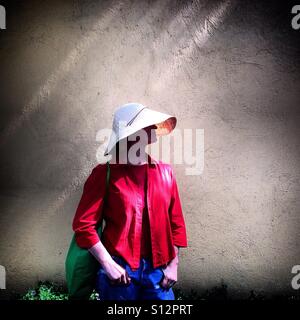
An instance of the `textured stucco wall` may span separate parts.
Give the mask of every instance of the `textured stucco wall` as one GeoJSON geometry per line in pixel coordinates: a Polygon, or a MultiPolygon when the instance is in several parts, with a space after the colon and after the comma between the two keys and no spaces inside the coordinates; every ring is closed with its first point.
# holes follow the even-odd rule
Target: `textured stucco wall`
{"type": "Polygon", "coordinates": [[[275,2],[253,1],[71,1],[11,1],[7,9],[7,30],[0,32],[1,103],[0,134],[0,264],[7,268],[7,293],[19,292],[41,280],[63,281],[65,253],[72,235],[71,222],[81,195],[83,183],[93,167],[97,164],[96,153],[99,147],[96,137],[98,129],[110,127],[114,108],[126,102],[137,101],[161,111],[177,115],[179,128],[203,128],[205,135],[204,170],[201,176],[185,176],[185,166],[174,165],[180,191],[188,232],[189,248],[180,251],[179,283],[184,290],[195,289],[204,290],[220,284],[222,280],[228,285],[229,293],[247,296],[252,289],[270,294],[291,291],[291,266],[300,263],[300,211],[300,147],[299,110],[300,94],[299,43],[300,31],[293,31],[290,26],[290,8],[277,6],[275,2]]]}

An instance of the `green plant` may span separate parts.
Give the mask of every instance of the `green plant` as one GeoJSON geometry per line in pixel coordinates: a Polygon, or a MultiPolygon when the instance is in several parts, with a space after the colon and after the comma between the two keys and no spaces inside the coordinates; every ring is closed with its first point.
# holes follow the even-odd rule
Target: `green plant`
{"type": "MultiPolygon", "coordinates": [[[[68,294],[66,288],[62,286],[49,281],[40,281],[35,288],[31,288],[23,295],[18,299],[25,300],[68,300],[68,294]]],[[[224,284],[219,287],[216,287],[206,291],[204,294],[200,295],[193,289],[191,289],[190,293],[183,293],[181,289],[177,288],[173,288],[176,301],[177,300],[207,300],[217,298],[221,299],[227,297],[227,288],[224,284]]],[[[94,289],[89,299],[90,300],[99,300],[99,296],[94,289]]]]}
{"type": "MultiPolygon", "coordinates": [[[[36,288],[31,288],[23,295],[18,299],[23,300],[68,300],[68,294],[63,286],[58,285],[52,282],[46,281],[42,282],[41,280],[37,285],[36,288]]],[[[94,289],[89,299],[90,300],[99,300],[99,296],[94,289]]]]}
{"type": "MultiPolygon", "coordinates": [[[[69,300],[68,295],[66,287],[54,283],[49,281],[40,281],[35,288],[30,288],[24,295],[20,296],[15,296],[14,299],[29,300],[69,300]]],[[[173,288],[175,297],[175,300],[204,300],[208,301],[215,300],[229,300],[227,289],[227,285],[222,281],[220,285],[216,286],[204,291],[200,295],[196,290],[192,289],[188,293],[184,293],[181,289],[176,286],[173,288]]],[[[300,301],[300,293],[297,292],[292,295],[290,294],[283,294],[273,295],[270,299],[279,300],[295,300],[300,301]]],[[[267,296],[262,292],[257,292],[251,289],[249,296],[245,300],[268,300],[267,296]]],[[[90,296],[89,300],[99,300],[99,294],[94,290],[90,296]]]]}
{"type": "Polygon", "coordinates": [[[68,299],[68,295],[63,291],[63,288],[51,282],[45,281],[47,282],[39,282],[36,288],[32,289],[29,289],[22,297],[21,295],[21,300],[66,300],[68,299]]]}

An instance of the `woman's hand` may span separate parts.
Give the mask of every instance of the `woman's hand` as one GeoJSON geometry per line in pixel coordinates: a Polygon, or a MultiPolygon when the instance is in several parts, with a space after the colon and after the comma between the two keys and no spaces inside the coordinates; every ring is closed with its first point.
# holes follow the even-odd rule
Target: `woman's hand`
{"type": "Polygon", "coordinates": [[[176,254],[176,257],[168,263],[167,267],[162,269],[164,274],[164,277],[161,283],[161,286],[164,288],[168,289],[174,285],[177,281],[178,260],[178,254],[179,250],[178,247],[174,246],[176,254]]]}
{"type": "Polygon", "coordinates": [[[164,275],[164,277],[161,283],[161,286],[167,289],[168,289],[174,285],[177,281],[177,273],[178,265],[174,263],[169,263],[166,268],[163,269],[164,275]]]}
{"type": "Polygon", "coordinates": [[[110,280],[111,284],[130,284],[131,280],[126,270],[116,262],[113,259],[100,240],[98,240],[100,241],[90,248],[89,247],[89,252],[96,258],[103,268],[103,269],[110,280]]]}
{"type": "Polygon", "coordinates": [[[126,270],[111,258],[109,260],[102,262],[102,265],[103,269],[110,280],[111,284],[123,284],[128,285],[131,283],[131,279],[128,274],[126,270]]]}

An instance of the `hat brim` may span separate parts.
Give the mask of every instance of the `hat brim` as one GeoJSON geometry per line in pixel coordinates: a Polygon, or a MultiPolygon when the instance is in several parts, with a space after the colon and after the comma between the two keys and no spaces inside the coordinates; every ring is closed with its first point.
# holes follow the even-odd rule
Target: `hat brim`
{"type": "Polygon", "coordinates": [[[112,131],[107,147],[104,153],[104,156],[108,155],[116,144],[119,141],[142,129],[152,125],[156,125],[157,127],[155,130],[157,136],[161,136],[166,135],[173,131],[176,126],[177,122],[177,118],[174,116],[154,110],[147,108],[145,108],[138,119],[135,120],[131,126],[122,131],[119,135],[112,131]]]}

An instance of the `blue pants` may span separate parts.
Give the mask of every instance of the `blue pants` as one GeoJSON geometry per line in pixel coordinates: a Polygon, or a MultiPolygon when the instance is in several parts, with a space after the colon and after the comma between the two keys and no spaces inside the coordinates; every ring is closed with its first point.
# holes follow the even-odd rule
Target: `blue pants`
{"type": "Polygon", "coordinates": [[[174,294],[172,288],[166,289],[161,286],[160,283],[164,275],[161,267],[153,268],[151,260],[146,258],[141,258],[139,269],[134,272],[122,257],[112,255],[112,258],[125,269],[126,269],[131,280],[131,284],[111,284],[107,275],[101,266],[97,274],[96,291],[98,292],[100,300],[175,300],[174,294]]]}

